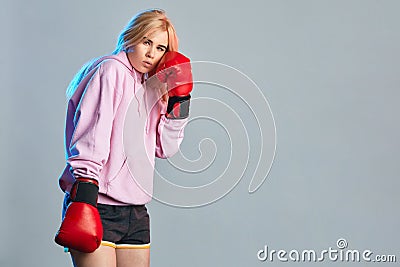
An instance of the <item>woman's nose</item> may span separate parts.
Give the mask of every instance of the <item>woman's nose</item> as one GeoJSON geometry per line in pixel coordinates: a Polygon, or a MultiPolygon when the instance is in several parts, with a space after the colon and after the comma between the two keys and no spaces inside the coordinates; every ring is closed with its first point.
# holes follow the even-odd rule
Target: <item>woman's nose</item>
{"type": "Polygon", "coordinates": [[[154,48],[153,47],[149,47],[148,51],[147,49],[146,57],[153,58],[155,53],[154,48]]]}

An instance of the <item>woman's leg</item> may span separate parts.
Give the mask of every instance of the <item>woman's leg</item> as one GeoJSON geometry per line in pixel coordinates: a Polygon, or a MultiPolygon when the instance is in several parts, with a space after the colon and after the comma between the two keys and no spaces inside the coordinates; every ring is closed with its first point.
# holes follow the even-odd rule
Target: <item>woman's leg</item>
{"type": "Polygon", "coordinates": [[[149,267],[150,265],[150,248],[142,248],[138,249],[126,248],[118,248],[117,250],[116,248],[116,253],[117,267],[149,267]]]}
{"type": "Polygon", "coordinates": [[[92,253],[85,253],[73,250],[71,250],[71,254],[73,261],[75,267],[116,267],[116,252],[115,248],[109,246],[105,246],[101,245],[97,250],[92,253]]]}

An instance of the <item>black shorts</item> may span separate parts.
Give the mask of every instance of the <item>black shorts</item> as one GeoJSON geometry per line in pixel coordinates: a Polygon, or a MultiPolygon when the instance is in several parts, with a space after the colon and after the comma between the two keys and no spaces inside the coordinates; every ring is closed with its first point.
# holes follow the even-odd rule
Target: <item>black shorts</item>
{"type": "MultiPolygon", "coordinates": [[[[101,219],[103,227],[103,238],[101,244],[106,246],[110,246],[116,248],[150,248],[150,219],[145,205],[133,205],[123,206],[99,204],[97,206],[101,219]]],[[[65,213],[66,209],[70,202],[69,194],[66,194],[63,207],[63,218],[65,213]]]]}
{"type": "Polygon", "coordinates": [[[98,208],[103,226],[103,245],[107,245],[114,246],[118,248],[127,247],[131,247],[128,245],[135,245],[138,247],[149,247],[150,243],[150,222],[149,215],[145,206],[146,205],[137,205],[121,206],[98,204],[98,208]]]}

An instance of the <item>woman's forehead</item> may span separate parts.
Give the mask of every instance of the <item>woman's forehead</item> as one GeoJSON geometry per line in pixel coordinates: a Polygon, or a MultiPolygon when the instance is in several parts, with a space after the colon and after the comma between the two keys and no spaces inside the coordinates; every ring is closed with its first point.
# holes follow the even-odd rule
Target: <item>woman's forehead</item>
{"type": "Polygon", "coordinates": [[[160,30],[157,30],[150,32],[145,35],[146,38],[150,39],[154,43],[163,45],[167,46],[168,44],[168,33],[169,32],[160,30]]]}

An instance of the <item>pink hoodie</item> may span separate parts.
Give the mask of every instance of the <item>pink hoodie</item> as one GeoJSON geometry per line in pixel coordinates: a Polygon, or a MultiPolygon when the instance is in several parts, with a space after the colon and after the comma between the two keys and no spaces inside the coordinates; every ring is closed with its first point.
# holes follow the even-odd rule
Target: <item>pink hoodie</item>
{"type": "Polygon", "coordinates": [[[65,130],[65,144],[67,164],[59,180],[59,185],[64,192],[69,192],[76,177],[92,178],[99,181],[99,196],[98,203],[115,205],[142,204],[148,203],[152,198],[155,156],[162,158],[171,157],[179,150],[179,146],[183,139],[183,130],[187,120],[170,120],[164,116],[166,109],[167,103],[161,100],[159,92],[142,84],[142,74],[136,71],[129,62],[125,52],[121,52],[116,55],[104,57],[97,61],[82,79],[68,103],[65,130]]]}

